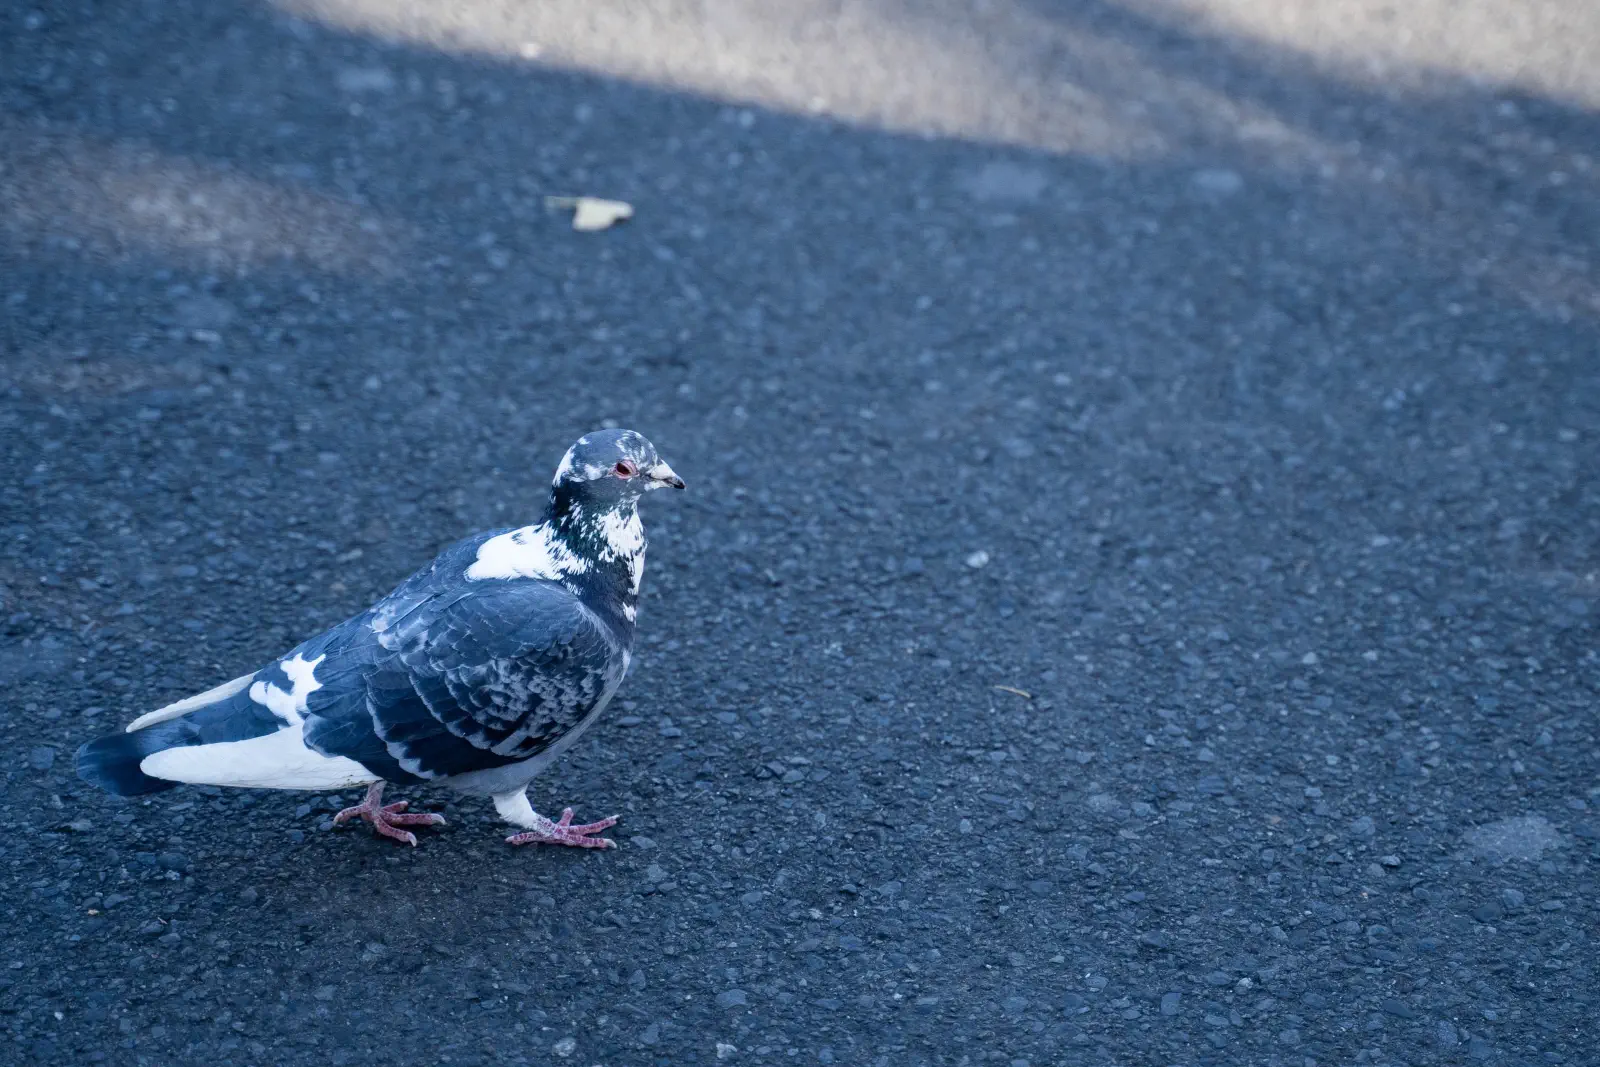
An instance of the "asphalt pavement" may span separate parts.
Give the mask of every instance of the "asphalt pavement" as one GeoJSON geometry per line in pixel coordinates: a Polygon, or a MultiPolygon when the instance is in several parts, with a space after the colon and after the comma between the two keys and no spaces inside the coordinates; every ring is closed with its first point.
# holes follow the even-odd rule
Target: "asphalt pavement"
{"type": "Polygon", "coordinates": [[[1121,1066],[1597,1063],[1600,605],[1600,77],[1591,4],[1502,0],[1406,7],[1307,5],[1275,22],[1262,3],[548,5],[129,2],[11,5],[0,15],[0,728],[8,834],[0,845],[0,1062],[138,1065],[1116,1064],[1121,1066]],[[645,506],[651,545],[634,670],[607,719],[531,790],[536,808],[622,816],[614,852],[508,848],[491,806],[421,789],[403,796],[450,821],[410,850],[330,819],[358,795],[180,790],[117,801],[75,780],[72,749],[147,710],[239,675],[371,602],[455,538],[531,517],[565,445],[600,424],[646,432],[692,490],[645,506]],[[623,198],[636,215],[605,233],[575,233],[546,195],[623,198]]]}

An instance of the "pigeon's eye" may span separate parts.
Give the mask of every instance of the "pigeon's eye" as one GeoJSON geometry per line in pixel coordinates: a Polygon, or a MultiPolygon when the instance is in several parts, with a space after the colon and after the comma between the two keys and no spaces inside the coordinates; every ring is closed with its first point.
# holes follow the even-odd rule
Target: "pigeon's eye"
{"type": "Polygon", "coordinates": [[[617,475],[622,478],[633,478],[638,472],[638,468],[632,461],[626,460],[621,460],[615,464],[614,470],[617,475]]]}

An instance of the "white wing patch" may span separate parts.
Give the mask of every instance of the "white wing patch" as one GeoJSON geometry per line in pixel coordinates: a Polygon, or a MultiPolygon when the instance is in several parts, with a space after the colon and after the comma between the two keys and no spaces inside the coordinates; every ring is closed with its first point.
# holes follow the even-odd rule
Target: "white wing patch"
{"type": "MultiPolygon", "coordinates": [[[[291,683],[288,690],[262,679],[250,685],[249,697],[284,721],[284,726],[273,733],[245,740],[175,747],[149,755],[141,763],[141,770],[152,777],[193,784],[258,788],[335,789],[374,782],[379,779],[360,763],[345,757],[327,757],[305,746],[304,721],[310,695],[323,685],[314,675],[326,655],[309,660],[298,654],[278,664],[291,683]]],[[[169,715],[170,708],[151,714],[171,718],[238,692],[256,676],[252,675],[211,691],[220,696],[207,700],[211,693],[191,699],[183,710],[169,715]]]]}
{"type": "Polygon", "coordinates": [[[256,676],[251,673],[196,695],[173,703],[138,717],[125,728],[128,733],[179,717],[188,713],[232,697],[247,686],[256,676]]]}
{"type": "Polygon", "coordinates": [[[537,524],[499,535],[485,542],[479,549],[475,561],[464,573],[468,580],[527,578],[555,580],[588,571],[588,563],[570,551],[545,524],[537,524]]]}
{"type": "Polygon", "coordinates": [[[266,707],[292,727],[302,725],[309,696],[323,685],[315,677],[315,668],[327,657],[319,656],[314,660],[307,661],[298,653],[292,659],[281,661],[279,666],[290,679],[292,689],[287,692],[278,686],[264,681],[255,682],[251,687],[249,695],[253,701],[266,707]]]}
{"type": "Polygon", "coordinates": [[[195,784],[251,788],[336,789],[377,782],[378,777],[358,762],[344,757],[326,757],[305,746],[303,737],[304,723],[298,720],[274,733],[246,740],[171,748],[145,757],[139,768],[146,774],[159,779],[195,784]]]}

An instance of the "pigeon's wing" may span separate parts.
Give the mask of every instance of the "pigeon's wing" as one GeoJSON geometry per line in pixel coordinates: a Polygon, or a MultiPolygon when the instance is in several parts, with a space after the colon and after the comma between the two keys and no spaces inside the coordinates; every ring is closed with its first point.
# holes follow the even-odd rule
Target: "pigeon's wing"
{"type": "Polygon", "coordinates": [[[543,753],[582,721],[620,681],[628,657],[620,638],[562,585],[534,580],[459,584],[386,602],[374,611],[368,656],[343,658],[348,677],[330,677],[326,688],[311,695],[307,741],[317,750],[354,759],[390,781],[434,779],[518,763],[543,753]]]}

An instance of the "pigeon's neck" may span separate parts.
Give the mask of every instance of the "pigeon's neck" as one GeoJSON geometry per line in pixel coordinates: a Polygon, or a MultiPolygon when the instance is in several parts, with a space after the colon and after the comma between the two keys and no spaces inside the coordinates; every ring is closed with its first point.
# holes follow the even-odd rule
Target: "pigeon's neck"
{"type": "Polygon", "coordinates": [[[583,577],[586,597],[617,611],[631,624],[636,616],[636,607],[642,581],[646,540],[634,501],[615,502],[602,509],[591,509],[578,500],[565,499],[553,493],[547,522],[554,535],[577,557],[589,562],[590,567],[583,577]]]}

